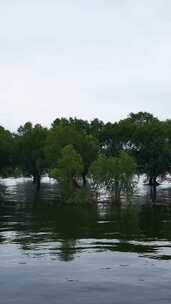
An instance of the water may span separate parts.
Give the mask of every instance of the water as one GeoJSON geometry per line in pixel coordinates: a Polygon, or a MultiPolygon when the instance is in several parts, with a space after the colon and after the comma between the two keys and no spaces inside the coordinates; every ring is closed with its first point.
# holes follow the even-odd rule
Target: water
{"type": "Polygon", "coordinates": [[[0,205],[0,304],[44,304],[93,303],[91,304],[126,303],[136,304],[143,303],[171,303],[170,283],[171,279],[171,189],[167,184],[158,189],[156,202],[152,202],[148,187],[139,187],[131,203],[123,200],[123,206],[113,206],[108,203],[93,204],[87,207],[62,206],[58,205],[58,192],[57,185],[45,179],[40,192],[38,194],[29,179],[8,179],[0,183],[1,194],[0,205]]]}

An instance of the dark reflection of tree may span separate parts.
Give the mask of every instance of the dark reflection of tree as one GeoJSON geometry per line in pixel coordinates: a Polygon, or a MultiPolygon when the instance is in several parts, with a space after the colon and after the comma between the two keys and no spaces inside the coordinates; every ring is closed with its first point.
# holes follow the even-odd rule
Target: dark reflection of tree
{"type": "Polygon", "coordinates": [[[111,231],[112,232],[118,236],[120,240],[124,240],[124,239],[128,240],[135,236],[140,234],[140,231],[138,219],[138,211],[136,207],[134,206],[129,205],[123,208],[121,205],[110,205],[110,208],[108,207],[106,215],[106,221],[109,221],[108,222],[105,226],[105,232],[106,236],[108,231],[109,235],[110,238],[111,231]]]}
{"type": "Polygon", "coordinates": [[[61,241],[61,244],[59,252],[59,258],[64,261],[67,262],[73,260],[76,253],[77,253],[76,244],[76,240],[70,239],[65,239],[61,241]]]}
{"type": "Polygon", "coordinates": [[[34,251],[36,247],[43,243],[50,242],[49,245],[54,250],[49,250],[49,253],[53,255],[56,253],[60,258],[66,261],[72,260],[77,252],[76,243],[78,239],[82,238],[86,238],[94,232],[97,220],[96,221],[97,214],[96,210],[96,206],[88,206],[87,208],[81,207],[68,206],[62,207],[48,204],[37,201],[36,203],[30,204],[23,204],[26,206],[19,212],[14,214],[14,220],[17,224],[15,226],[16,233],[16,237],[15,242],[19,243],[22,250],[26,252],[30,251],[34,251]]]}
{"type": "Polygon", "coordinates": [[[131,245],[128,241],[145,241],[151,239],[159,239],[163,238],[168,239],[171,237],[171,233],[166,228],[169,224],[164,224],[163,220],[168,218],[168,211],[164,206],[162,207],[147,204],[140,207],[128,205],[126,207],[109,205],[99,211],[95,206],[83,208],[70,206],[62,207],[51,206],[37,202],[31,206],[26,206],[24,211],[17,213],[13,220],[16,222],[15,229],[17,233],[15,242],[19,243],[26,254],[30,251],[34,252],[36,247],[47,242],[50,242],[48,246],[50,247],[49,254],[65,261],[69,261],[73,259],[77,253],[85,249],[77,245],[77,241],[81,239],[91,239],[102,240],[107,239],[109,243],[101,242],[97,242],[96,247],[105,250],[129,252],[148,252],[154,250],[153,247],[142,245],[131,245]],[[113,243],[113,239],[119,239],[117,245],[113,243]]]}
{"type": "MultiPolygon", "coordinates": [[[[53,258],[59,258],[65,261],[69,261],[75,258],[76,255],[84,250],[87,250],[87,246],[92,250],[105,250],[129,252],[148,252],[155,248],[143,245],[130,243],[133,241],[163,240],[171,240],[171,207],[168,203],[164,205],[148,201],[142,205],[134,204],[115,205],[110,203],[102,204],[94,204],[86,206],[60,206],[52,191],[52,199],[48,198],[47,194],[43,190],[33,198],[29,194],[25,195],[26,200],[22,201],[12,201],[4,200],[0,201],[0,231],[3,230],[15,231],[16,235],[10,242],[16,242],[25,254],[48,254],[53,258]],[[79,241],[85,239],[85,245],[79,241]]],[[[30,191],[28,184],[24,191],[30,191]]],[[[4,242],[2,236],[0,242],[4,242]]],[[[8,241],[8,234],[5,236],[8,241]]]]}
{"type": "Polygon", "coordinates": [[[154,187],[150,187],[150,198],[152,202],[155,202],[157,199],[157,191],[156,186],[152,186],[154,187]]]}
{"type": "Polygon", "coordinates": [[[140,213],[140,224],[141,230],[142,230],[145,237],[151,239],[151,240],[158,239],[162,239],[171,240],[171,228],[170,230],[171,224],[171,206],[167,205],[154,205],[156,204],[151,205],[147,203],[146,205],[142,206],[140,213]]]}
{"type": "Polygon", "coordinates": [[[5,199],[5,195],[7,190],[7,187],[3,184],[0,183],[0,244],[4,243],[6,239],[6,238],[3,232],[4,227],[6,219],[8,215],[8,209],[6,205],[5,199]]]}
{"type": "Polygon", "coordinates": [[[4,197],[7,190],[7,188],[4,184],[0,183],[0,203],[1,205],[4,201],[4,197]]]}
{"type": "Polygon", "coordinates": [[[146,197],[146,201],[150,201],[154,203],[159,203],[164,205],[165,202],[170,203],[171,195],[171,188],[169,187],[163,188],[159,186],[155,186],[151,187],[147,186],[146,189],[146,193],[145,191],[146,197]]]}
{"type": "Polygon", "coordinates": [[[145,185],[146,189],[145,196],[146,196],[146,200],[153,202],[156,202],[159,197],[160,197],[160,189],[158,192],[158,188],[157,186],[153,186],[145,185]]]}
{"type": "Polygon", "coordinates": [[[103,225],[105,236],[109,243],[103,245],[108,250],[116,251],[144,253],[147,252],[154,252],[157,248],[157,247],[147,242],[150,240],[171,240],[171,208],[167,205],[159,205],[151,204],[148,201],[146,204],[138,206],[134,205],[120,206],[115,206],[111,205],[106,207],[106,215],[104,211],[103,214],[104,225],[103,225]],[[114,239],[118,239],[119,243],[113,244],[108,241],[114,239]],[[141,243],[142,241],[147,243],[141,243]]]}

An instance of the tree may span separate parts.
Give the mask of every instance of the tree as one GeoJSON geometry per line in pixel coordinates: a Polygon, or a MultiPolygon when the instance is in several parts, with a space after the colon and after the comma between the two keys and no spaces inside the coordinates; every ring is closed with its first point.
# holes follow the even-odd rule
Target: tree
{"type": "Polygon", "coordinates": [[[135,114],[131,113],[127,119],[122,120],[119,122],[120,136],[121,140],[123,144],[123,150],[128,151],[136,159],[137,165],[137,169],[139,174],[144,174],[147,176],[150,186],[154,186],[154,187],[158,184],[157,179],[158,177],[162,177],[168,172],[168,168],[170,160],[170,153],[168,147],[167,137],[165,133],[165,128],[162,122],[155,117],[151,114],[146,112],[140,112],[135,114]]]}
{"type": "Polygon", "coordinates": [[[92,164],[90,172],[93,179],[96,184],[100,186],[104,187],[109,191],[116,201],[119,201],[120,199],[121,192],[128,194],[132,192],[133,190],[134,183],[133,181],[134,175],[136,171],[136,164],[133,158],[128,155],[127,153],[123,152],[117,157],[107,157],[103,155],[101,156],[92,164]]]}
{"type": "Polygon", "coordinates": [[[112,156],[117,155],[122,151],[123,147],[122,137],[121,137],[119,124],[117,123],[113,123],[109,122],[107,123],[106,123],[102,131],[101,138],[101,152],[108,156],[112,156]]]}
{"type": "Polygon", "coordinates": [[[84,169],[84,165],[82,159],[80,155],[74,148],[72,145],[66,145],[61,151],[61,156],[58,160],[58,162],[57,167],[52,170],[51,172],[51,176],[56,179],[59,183],[63,201],[68,204],[87,204],[90,200],[91,199],[90,192],[86,189],[81,187],[79,183],[80,180],[84,169]]]}
{"type": "Polygon", "coordinates": [[[46,154],[50,168],[55,168],[58,162],[59,157],[61,156],[61,152],[63,148],[67,145],[72,145],[77,153],[79,153],[81,157],[83,162],[84,168],[82,172],[82,176],[83,184],[86,185],[86,177],[88,173],[89,168],[92,163],[97,157],[98,150],[98,146],[97,141],[93,136],[82,133],[79,131],[70,126],[59,126],[51,129],[48,136],[46,144],[46,154]]]}
{"type": "Polygon", "coordinates": [[[88,121],[87,120],[77,119],[75,116],[74,118],[70,117],[69,119],[63,118],[58,118],[54,120],[52,124],[52,128],[60,127],[64,127],[68,126],[72,128],[85,134],[89,134],[90,132],[90,126],[88,121]]]}
{"type": "Polygon", "coordinates": [[[96,118],[97,119],[94,119],[90,122],[89,127],[89,134],[96,138],[97,138],[98,142],[101,143],[103,138],[102,136],[104,128],[104,123],[100,120],[96,118]]]}
{"type": "Polygon", "coordinates": [[[66,145],[61,151],[61,156],[58,161],[57,167],[52,170],[51,176],[59,181],[63,183],[66,183],[72,187],[76,186],[78,187],[77,181],[81,176],[84,168],[82,159],[79,153],[77,152],[76,151],[72,145],[66,145]]]}
{"type": "Polygon", "coordinates": [[[152,121],[139,125],[135,127],[134,135],[132,138],[133,145],[132,152],[137,161],[138,166],[138,170],[140,174],[146,174],[149,181],[149,186],[155,186],[158,184],[157,179],[159,177],[163,177],[168,172],[168,168],[170,160],[170,153],[168,143],[165,134],[164,128],[162,122],[156,120],[152,120],[152,121]]]}
{"type": "Polygon", "coordinates": [[[15,162],[15,142],[13,134],[11,133],[7,130],[0,126],[0,172],[3,176],[6,175],[7,175],[8,171],[11,171],[12,167],[14,170],[15,162]]]}
{"type": "Polygon", "coordinates": [[[48,132],[48,130],[40,125],[41,124],[37,124],[34,126],[29,122],[28,122],[23,126],[22,126],[18,129],[17,138],[19,160],[19,164],[23,172],[23,174],[31,175],[33,178],[34,183],[36,183],[38,188],[40,187],[40,182],[42,174],[44,174],[47,170],[47,163],[45,157],[44,148],[45,150],[45,144],[48,132]]]}

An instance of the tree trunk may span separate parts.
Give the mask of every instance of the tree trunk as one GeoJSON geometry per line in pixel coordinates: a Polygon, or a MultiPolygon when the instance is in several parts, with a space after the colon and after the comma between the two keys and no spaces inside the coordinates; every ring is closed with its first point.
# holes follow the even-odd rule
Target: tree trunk
{"type": "Polygon", "coordinates": [[[149,185],[153,187],[155,187],[159,185],[159,184],[156,179],[158,178],[154,176],[152,177],[150,177],[149,180],[149,185]]]}
{"type": "Polygon", "coordinates": [[[37,175],[33,174],[33,184],[36,184],[36,176],[37,175]]]}
{"type": "Polygon", "coordinates": [[[82,175],[83,187],[86,187],[87,183],[86,177],[86,173],[83,173],[82,175]]]}
{"type": "Polygon", "coordinates": [[[114,201],[117,203],[121,202],[120,201],[120,196],[121,192],[119,182],[118,180],[115,180],[114,193],[114,201]]]}
{"type": "Polygon", "coordinates": [[[37,179],[36,188],[38,192],[40,190],[40,186],[41,182],[40,184],[41,179],[40,174],[37,175],[37,179]]]}
{"type": "Polygon", "coordinates": [[[40,189],[41,180],[41,176],[39,172],[37,172],[33,174],[33,182],[36,186],[37,191],[41,190],[40,189]]]}
{"type": "Polygon", "coordinates": [[[152,186],[153,186],[153,177],[150,177],[149,180],[149,185],[152,186]]]}
{"type": "Polygon", "coordinates": [[[151,187],[150,194],[150,198],[152,202],[155,202],[157,197],[156,186],[152,186],[154,187],[151,187]]]}

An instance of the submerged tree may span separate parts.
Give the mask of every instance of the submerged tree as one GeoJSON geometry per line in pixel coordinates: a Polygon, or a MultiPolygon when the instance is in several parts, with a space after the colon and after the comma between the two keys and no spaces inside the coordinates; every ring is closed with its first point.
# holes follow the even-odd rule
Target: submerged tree
{"type": "Polygon", "coordinates": [[[71,188],[71,190],[76,187],[79,187],[78,181],[81,177],[83,171],[84,165],[83,167],[83,162],[79,153],[78,154],[72,145],[68,145],[63,148],[61,152],[61,156],[58,161],[57,166],[57,168],[54,168],[51,173],[51,176],[60,182],[64,184],[65,184],[71,188]]]}
{"type": "Polygon", "coordinates": [[[9,175],[9,173],[21,172],[25,176],[32,176],[35,183],[39,186],[42,174],[50,172],[52,169],[60,168],[59,164],[62,159],[64,152],[69,154],[69,150],[65,151],[65,147],[69,146],[72,153],[77,153],[81,159],[82,165],[82,169],[79,175],[80,185],[86,186],[89,182],[88,175],[92,168],[98,168],[99,175],[94,173],[94,177],[102,180],[109,189],[113,187],[112,193],[115,187],[118,197],[122,191],[126,191],[123,185],[128,189],[128,184],[126,187],[126,169],[131,158],[137,162],[136,173],[146,175],[149,185],[155,187],[162,178],[166,178],[168,173],[171,173],[171,120],[160,121],[150,113],[144,112],[131,113],[127,118],[114,123],[111,122],[105,123],[97,119],[90,121],[74,118],[57,118],[52,124],[50,131],[38,124],[34,126],[29,122],[19,128],[17,134],[13,134],[1,127],[0,128],[0,169],[1,175],[9,175]],[[120,165],[128,160],[124,168],[120,165]],[[117,187],[118,180],[120,181],[117,187]]]}
{"type": "Polygon", "coordinates": [[[18,130],[17,136],[18,152],[18,159],[19,165],[21,168],[24,174],[28,175],[33,177],[33,182],[36,183],[39,189],[41,177],[47,170],[47,163],[45,157],[45,152],[44,154],[46,140],[48,132],[48,130],[37,123],[34,127],[30,122],[28,122],[23,126],[21,126],[18,130]]]}
{"type": "Polygon", "coordinates": [[[155,187],[158,183],[157,178],[165,176],[167,174],[170,161],[170,153],[168,143],[168,139],[165,130],[164,124],[151,114],[146,112],[140,112],[135,114],[131,113],[128,118],[120,121],[119,124],[120,135],[122,139],[123,149],[127,151],[136,159],[137,165],[137,172],[140,174],[145,174],[148,180],[149,185],[155,187]]]}
{"type": "Polygon", "coordinates": [[[146,174],[150,185],[155,187],[158,183],[156,178],[162,177],[166,175],[168,171],[170,160],[170,151],[167,139],[164,130],[162,122],[152,121],[136,128],[134,138],[135,147],[133,152],[138,164],[139,174],[146,174]]]}
{"type": "Polygon", "coordinates": [[[81,178],[84,170],[84,165],[80,154],[76,151],[72,145],[67,145],[62,149],[60,158],[59,158],[57,163],[57,167],[52,170],[51,172],[51,176],[59,182],[62,198],[63,199],[65,203],[81,204],[86,203],[88,202],[90,198],[90,194],[88,190],[83,188],[80,183],[81,178]]]}
{"type": "Polygon", "coordinates": [[[15,166],[15,142],[13,134],[7,130],[0,126],[0,174],[4,176],[8,175],[12,170],[15,166]]]}
{"type": "Polygon", "coordinates": [[[121,192],[128,194],[132,193],[135,183],[133,179],[136,171],[136,164],[133,158],[128,155],[127,153],[123,152],[117,157],[112,157],[100,156],[92,165],[90,173],[92,177],[94,182],[98,185],[102,187],[104,187],[109,191],[111,195],[114,200],[119,201],[120,200],[121,192]]]}
{"type": "Polygon", "coordinates": [[[55,168],[58,162],[58,161],[62,154],[62,152],[61,152],[64,147],[68,145],[72,145],[76,152],[80,154],[83,163],[82,178],[83,185],[86,185],[86,177],[88,173],[89,168],[93,161],[97,158],[98,148],[97,141],[93,136],[82,133],[72,127],[68,126],[57,126],[59,127],[52,128],[49,132],[46,145],[46,155],[48,162],[49,166],[51,169],[55,168]]]}

